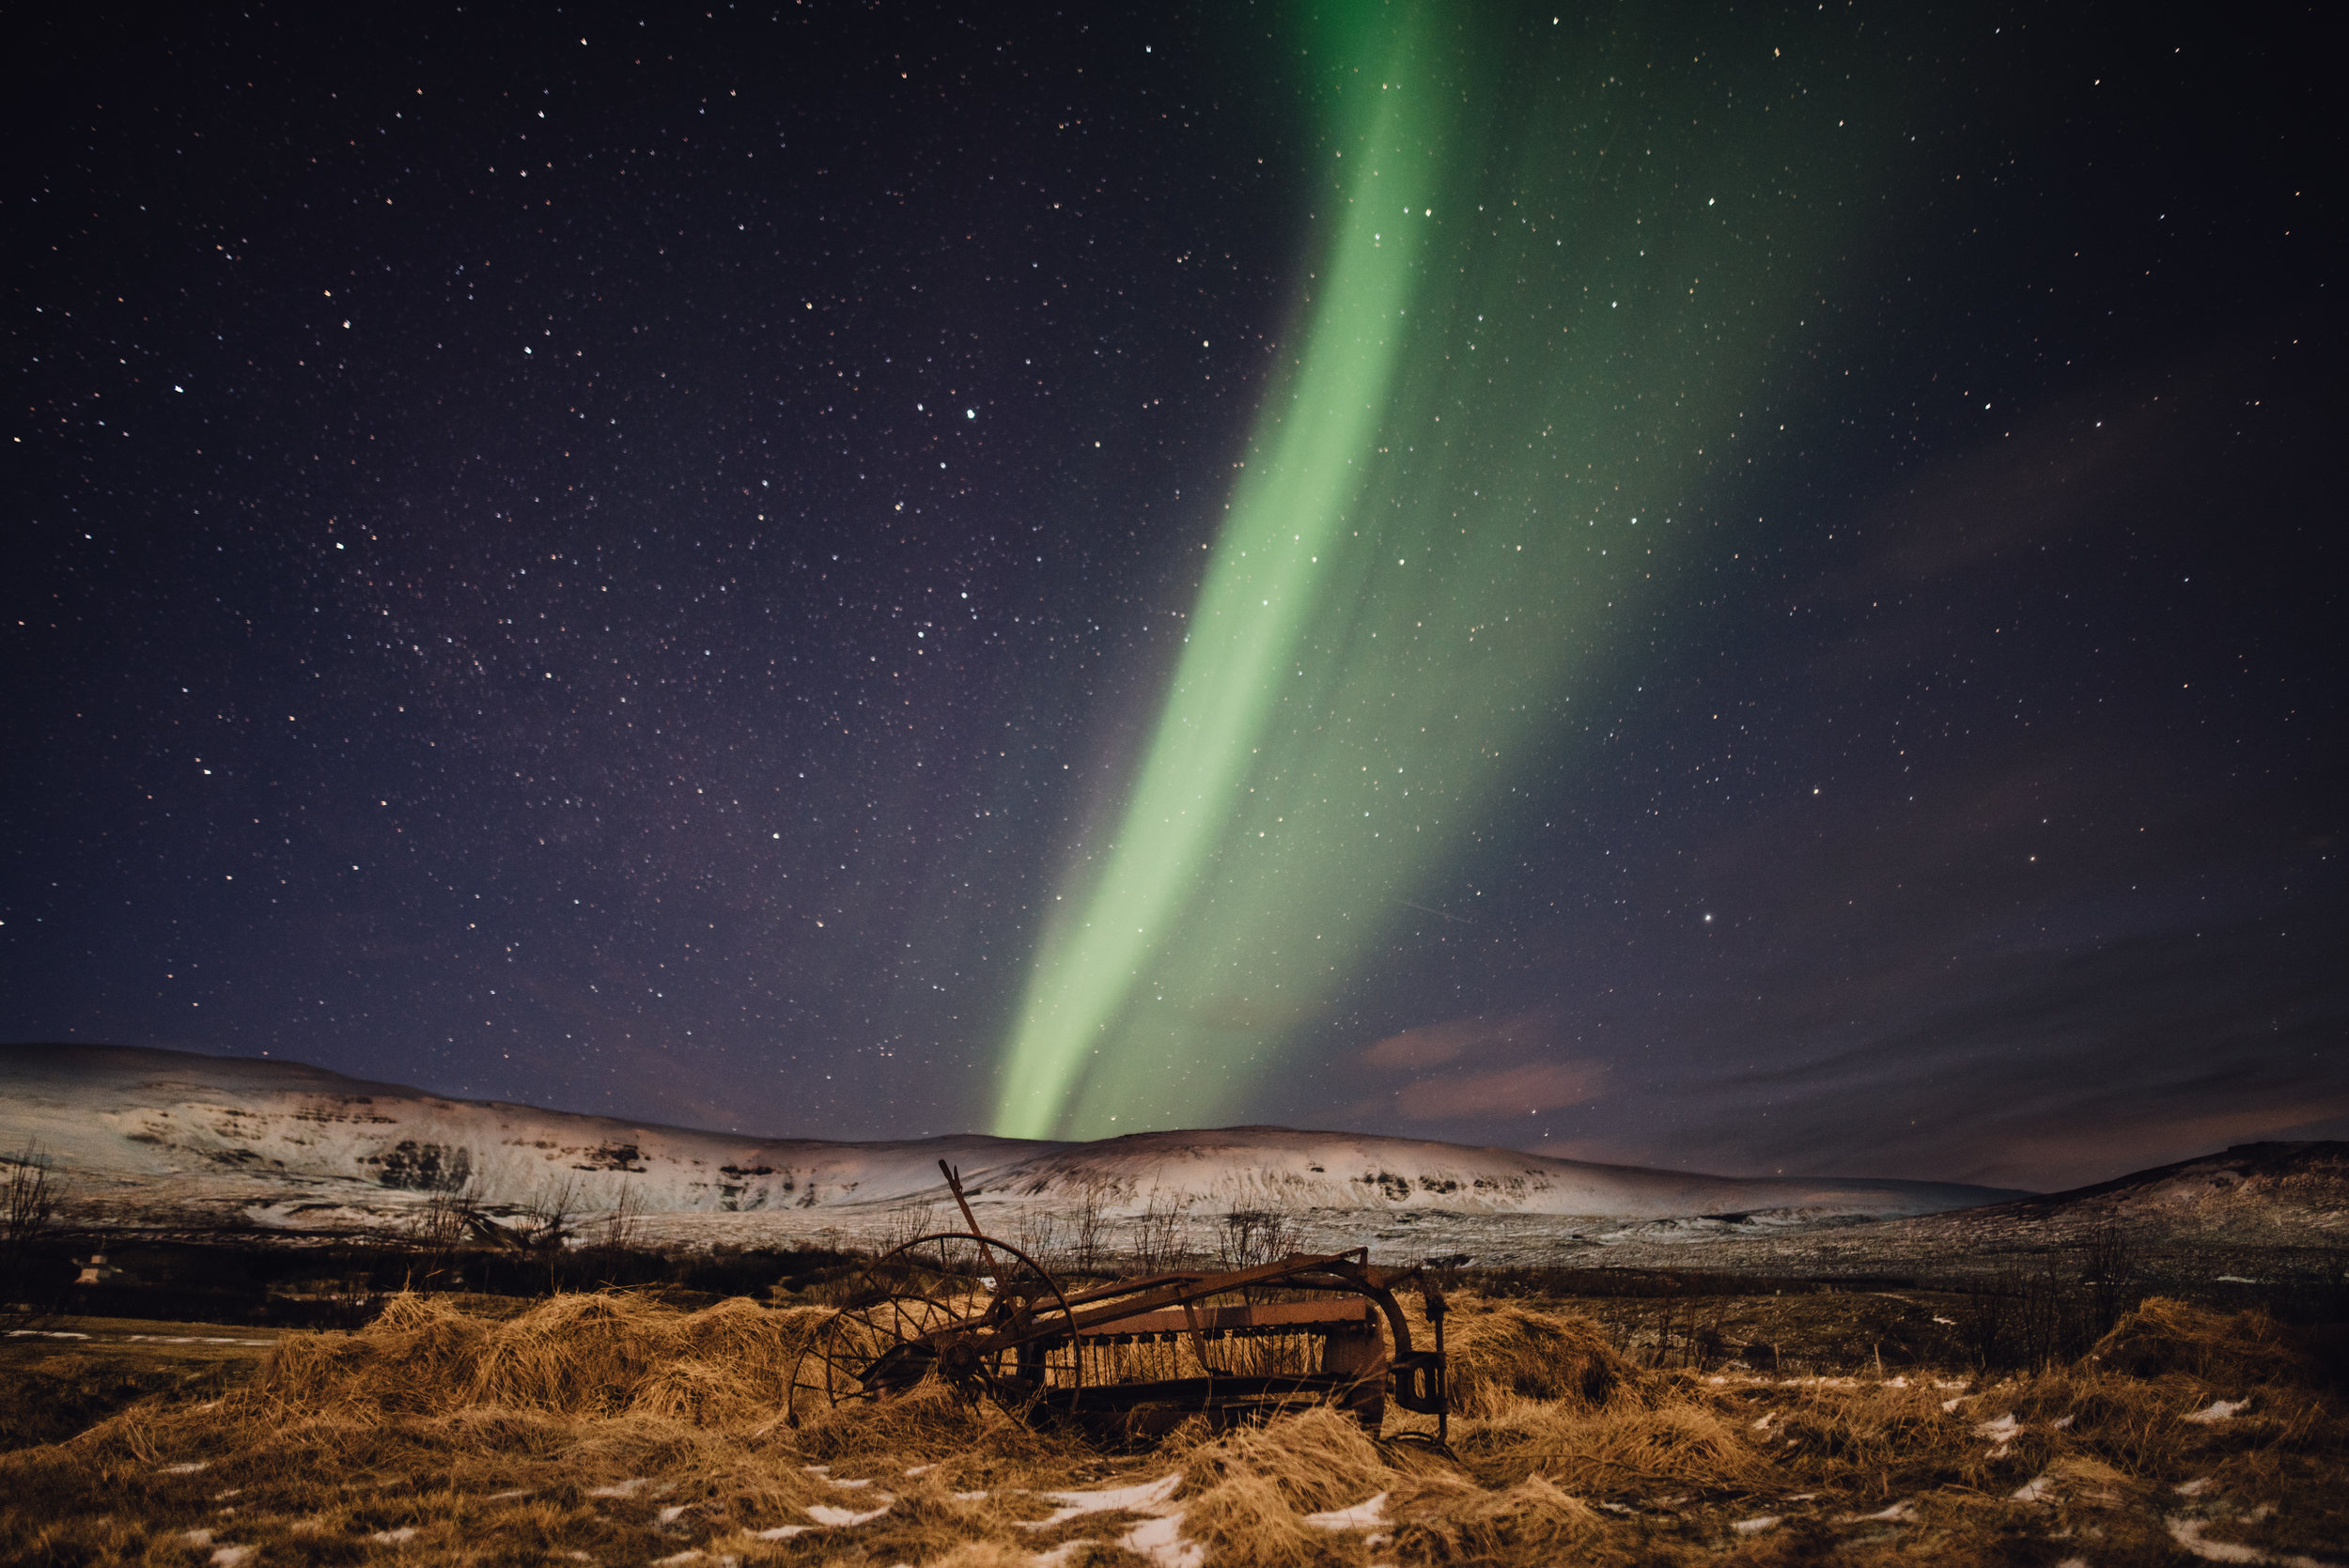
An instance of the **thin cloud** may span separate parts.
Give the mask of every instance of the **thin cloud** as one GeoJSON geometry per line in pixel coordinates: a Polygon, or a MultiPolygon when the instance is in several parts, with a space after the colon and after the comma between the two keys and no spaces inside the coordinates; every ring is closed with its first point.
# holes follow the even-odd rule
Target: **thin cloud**
{"type": "Polygon", "coordinates": [[[1362,1064],[1379,1070],[1424,1070],[1472,1056],[1488,1057],[1540,1049],[1548,1041],[1557,1021],[1554,1012],[1544,1008],[1496,1020],[1474,1017],[1417,1027],[1379,1040],[1363,1053],[1362,1064]]]}
{"type": "Polygon", "coordinates": [[[1408,1122],[1435,1122],[1528,1114],[1580,1103],[1594,1097],[1605,1077],[1603,1065],[1590,1063],[1531,1063],[1459,1077],[1441,1077],[1420,1079],[1397,1092],[1392,1102],[1394,1111],[1408,1122]]]}

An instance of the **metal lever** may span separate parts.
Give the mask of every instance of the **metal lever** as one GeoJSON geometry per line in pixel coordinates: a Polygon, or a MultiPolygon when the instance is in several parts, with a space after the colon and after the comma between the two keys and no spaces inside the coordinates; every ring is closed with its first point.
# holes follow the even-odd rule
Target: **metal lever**
{"type": "Polygon", "coordinates": [[[959,1180],[958,1171],[941,1158],[938,1163],[952,1194],[958,1206],[972,1237],[976,1240],[983,1265],[990,1276],[1000,1280],[992,1255],[979,1229],[959,1180]]]}

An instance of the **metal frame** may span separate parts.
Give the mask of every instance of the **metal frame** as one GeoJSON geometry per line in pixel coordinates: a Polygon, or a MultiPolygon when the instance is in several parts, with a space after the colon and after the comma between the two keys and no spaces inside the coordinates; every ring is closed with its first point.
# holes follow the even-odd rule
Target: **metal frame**
{"type": "MultiPolygon", "coordinates": [[[[1448,1438],[1442,1294],[1417,1267],[1390,1272],[1368,1264],[1367,1248],[1325,1254],[1298,1254],[1247,1268],[1217,1272],[1175,1270],[1066,1291],[1021,1250],[979,1232],[973,1221],[968,1231],[934,1233],[897,1247],[870,1265],[848,1304],[817,1327],[793,1371],[788,1421],[797,1425],[802,1401],[835,1405],[891,1398],[937,1376],[965,1398],[984,1398],[1034,1425],[1066,1424],[1102,1437],[1147,1437],[1196,1414],[1230,1425],[1315,1403],[1340,1404],[1377,1436],[1388,1398],[1406,1410],[1438,1417],[1437,1444],[1448,1438]],[[1321,1343],[1316,1370],[1237,1373],[1219,1365],[1207,1346],[1272,1336],[1296,1337],[1321,1343]],[[1189,1345],[1200,1375],[1103,1381],[1098,1367],[1108,1347],[1154,1343],[1189,1345]],[[1418,1278],[1437,1343],[1432,1349],[1416,1348],[1393,1287],[1418,1278]],[[1280,1302],[1250,1299],[1273,1289],[1306,1297],[1280,1302]]],[[[941,1164],[967,1221],[972,1218],[956,1172],[941,1164]]]]}

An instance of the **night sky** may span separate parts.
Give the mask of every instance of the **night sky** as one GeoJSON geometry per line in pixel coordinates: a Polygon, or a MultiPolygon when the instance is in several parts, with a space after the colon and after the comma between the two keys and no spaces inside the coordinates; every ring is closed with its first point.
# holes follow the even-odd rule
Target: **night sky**
{"type": "Polygon", "coordinates": [[[1685,1168],[2074,1184],[2260,1137],[2349,1137],[2349,913],[2344,913],[2338,94],[2314,9],[2235,8],[2173,23],[2137,8],[1284,7],[1190,9],[804,5],[677,9],[60,8],[21,22],[6,176],[6,736],[0,1034],[288,1057],[443,1092],[773,1136],[1079,1135],[1253,1122],[1404,1134],[1685,1168]]]}

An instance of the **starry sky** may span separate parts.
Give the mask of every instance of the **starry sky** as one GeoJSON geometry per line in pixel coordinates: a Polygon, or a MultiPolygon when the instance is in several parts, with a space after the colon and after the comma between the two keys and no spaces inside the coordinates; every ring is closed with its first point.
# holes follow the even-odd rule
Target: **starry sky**
{"type": "Polygon", "coordinates": [[[763,1135],[1080,1135],[1264,1121],[1688,1168],[2071,1185],[2261,1137],[2349,1137],[2337,310],[2341,145],[2311,11],[2249,7],[2176,25],[2115,7],[1356,8],[1232,4],[1122,13],[906,5],[603,8],[59,9],[27,23],[6,174],[6,775],[0,775],[0,1033],[290,1058],[442,1092],[763,1135]]]}

